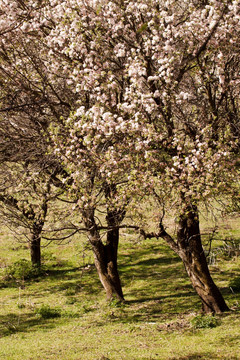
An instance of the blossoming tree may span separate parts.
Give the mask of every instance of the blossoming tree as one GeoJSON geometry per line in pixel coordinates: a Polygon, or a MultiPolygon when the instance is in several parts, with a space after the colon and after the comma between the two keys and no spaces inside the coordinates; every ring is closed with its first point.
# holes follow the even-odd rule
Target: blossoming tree
{"type": "MultiPolygon", "coordinates": [[[[41,71],[28,71],[33,85],[42,84],[38,91],[48,118],[49,152],[59,159],[67,174],[61,181],[67,181],[67,195],[75,203],[73,211],[79,212],[93,248],[98,274],[110,298],[115,291],[119,298],[123,298],[117,267],[117,248],[120,228],[131,199],[147,193],[155,197],[157,206],[172,204],[176,208],[178,229],[176,237],[167,233],[160,215],[158,232],[150,234],[145,228],[142,233],[145,237],[154,236],[163,238],[182,260],[193,286],[201,299],[204,312],[221,312],[229,309],[210,275],[201,241],[199,222],[199,204],[221,194],[228,194],[239,186],[237,182],[238,171],[235,160],[239,150],[239,45],[239,1],[196,0],[186,1],[167,0],[105,1],[50,0],[38,2],[1,2],[12,19],[11,25],[2,22],[2,33],[5,39],[13,33],[18,44],[22,38],[21,55],[16,55],[23,69],[29,56],[25,51],[36,45],[34,53],[35,64],[41,63],[41,71]],[[101,233],[104,229],[107,233],[107,241],[103,243],[101,233]],[[104,226],[101,212],[106,217],[104,226]]],[[[6,39],[2,48],[6,49],[6,39]]]]}
{"type": "MultiPolygon", "coordinates": [[[[20,162],[24,160],[32,164],[42,160],[46,165],[44,171],[49,174],[53,184],[61,189],[65,190],[66,201],[72,204],[72,212],[79,212],[79,221],[73,228],[87,232],[94,252],[96,265],[100,278],[109,299],[115,292],[119,299],[123,301],[123,294],[117,268],[117,252],[119,236],[119,226],[125,215],[125,209],[129,200],[124,191],[119,191],[119,185],[125,182],[124,170],[118,171],[119,165],[116,160],[112,161],[110,149],[120,153],[123,148],[121,127],[118,135],[113,137],[113,129],[116,125],[116,110],[114,116],[104,107],[97,106],[91,101],[89,105],[89,91],[85,89],[84,94],[79,94],[79,80],[73,79],[77,70],[75,62],[68,55],[71,40],[70,36],[67,45],[61,42],[58,32],[62,25],[65,18],[64,14],[67,7],[64,2],[60,5],[45,3],[36,5],[36,2],[18,3],[2,2],[2,17],[6,19],[2,23],[2,53],[3,65],[1,71],[1,76],[4,81],[4,95],[2,99],[2,111],[8,124],[15,123],[15,131],[12,136],[16,140],[19,128],[29,136],[31,127],[39,136],[39,140],[42,147],[38,147],[38,156],[34,155],[35,149],[32,141],[26,145],[26,151],[31,154],[26,158],[22,150],[19,158],[20,162]],[[106,233],[106,244],[102,240],[101,231],[106,233]],[[111,177],[114,167],[116,172],[116,178],[111,177]],[[105,125],[108,120],[108,133],[105,125]],[[57,20],[61,18],[58,28],[57,20]]],[[[88,73],[85,82],[87,87],[90,78],[88,73]]],[[[123,164],[127,162],[118,155],[123,164]]],[[[19,136],[22,145],[24,136],[19,136]]]]}

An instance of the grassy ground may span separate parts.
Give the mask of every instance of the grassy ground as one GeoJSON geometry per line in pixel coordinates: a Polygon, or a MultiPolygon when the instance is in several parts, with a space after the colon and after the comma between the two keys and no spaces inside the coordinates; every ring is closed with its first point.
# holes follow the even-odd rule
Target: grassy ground
{"type": "MultiPolygon", "coordinates": [[[[4,280],[8,266],[22,258],[29,259],[29,251],[26,245],[18,243],[8,235],[6,229],[1,229],[0,248],[1,274],[0,289],[0,359],[26,359],[39,360],[48,359],[109,360],[121,359],[128,360],[173,359],[240,359],[240,296],[237,287],[240,282],[240,255],[232,241],[232,250],[221,239],[240,240],[240,217],[224,219],[216,236],[218,240],[213,245],[211,272],[232,311],[220,316],[199,318],[200,304],[187,278],[181,262],[160,240],[140,241],[132,234],[123,234],[119,251],[119,264],[126,304],[120,305],[115,302],[107,304],[93,264],[91,252],[84,248],[84,239],[75,238],[71,243],[59,246],[53,244],[43,249],[44,273],[39,279],[26,280],[22,278],[8,281],[4,280]]],[[[204,222],[205,230],[211,226],[204,222]]],[[[204,238],[207,243],[209,237],[204,238]]]]}

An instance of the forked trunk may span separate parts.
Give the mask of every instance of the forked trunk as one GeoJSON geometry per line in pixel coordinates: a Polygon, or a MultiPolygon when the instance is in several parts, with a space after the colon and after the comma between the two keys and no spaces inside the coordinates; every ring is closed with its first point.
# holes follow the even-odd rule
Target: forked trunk
{"type": "Polygon", "coordinates": [[[115,295],[119,301],[124,301],[122,289],[118,272],[116,265],[116,262],[114,258],[112,253],[107,250],[105,244],[98,244],[96,245],[92,245],[94,254],[95,261],[95,265],[101,282],[106,292],[107,300],[111,300],[115,295]]]}
{"type": "Polygon", "coordinates": [[[119,229],[115,229],[113,230],[109,230],[107,236],[107,242],[105,246],[105,251],[107,262],[107,269],[108,275],[114,285],[115,291],[119,299],[120,300],[124,300],[124,298],[120,279],[118,270],[117,261],[117,253],[119,237],[119,229]]]}
{"type": "Polygon", "coordinates": [[[115,295],[119,301],[124,301],[123,293],[119,275],[117,267],[117,254],[119,235],[119,229],[115,228],[108,231],[106,245],[102,241],[98,230],[93,217],[85,220],[85,222],[89,229],[89,239],[93,249],[95,264],[100,280],[106,292],[107,300],[111,300],[115,295]]]}
{"type": "Polygon", "coordinates": [[[185,268],[195,290],[199,296],[202,302],[202,308],[205,313],[220,313],[229,310],[218,288],[215,284],[210,274],[205,254],[202,245],[200,233],[198,212],[196,206],[189,206],[181,217],[179,223],[177,238],[179,254],[183,261],[185,268]]]}
{"type": "Polygon", "coordinates": [[[108,210],[108,214],[107,214],[106,218],[109,228],[107,234],[107,238],[105,248],[106,257],[107,261],[107,268],[109,276],[116,289],[120,300],[124,300],[123,294],[122,287],[118,271],[117,258],[118,254],[119,236],[119,232],[118,223],[122,221],[125,213],[120,211],[112,211],[108,210]]]}
{"type": "Polygon", "coordinates": [[[123,301],[124,299],[120,280],[117,268],[117,261],[116,256],[112,247],[107,244],[105,246],[102,242],[99,236],[95,237],[90,239],[92,247],[94,253],[95,265],[101,282],[106,292],[107,300],[111,300],[115,294],[119,301],[123,301]]]}

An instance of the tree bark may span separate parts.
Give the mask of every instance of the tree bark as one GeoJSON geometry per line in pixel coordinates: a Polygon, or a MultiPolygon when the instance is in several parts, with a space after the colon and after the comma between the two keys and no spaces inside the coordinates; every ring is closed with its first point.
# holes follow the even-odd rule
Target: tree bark
{"type": "Polygon", "coordinates": [[[41,226],[38,224],[34,224],[33,229],[32,237],[30,242],[30,246],[31,260],[32,265],[40,268],[41,266],[41,238],[42,226],[41,226]]]}
{"type": "Polygon", "coordinates": [[[117,258],[118,253],[119,235],[119,230],[118,225],[119,221],[122,221],[123,216],[121,212],[108,211],[106,219],[109,227],[107,234],[107,239],[106,243],[105,248],[107,263],[107,268],[109,276],[111,280],[114,284],[118,294],[120,300],[124,300],[123,294],[122,287],[118,271],[117,258]]]}
{"type": "Polygon", "coordinates": [[[92,239],[91,242],[94,254],[95,264],[100,280],[106,292],[107,300],[111,300],[115,294],[119,301],[124,301],[123,293],[119,276],[116,264],[116,259],[111,249],[102,243],[103,242],[98,240],[92,239]]]}
{"type": "Polygon", "coordinates": [[[103,243],[92,212],[91,210],[88,214],[85,211],[84,217],[85,221],[85,225],[89,228],[89,240],[91,244],[94,255],[95,264],[98,274],[100,280],[106,292],[107,300],[111,300],[115,295],[119,301],[124,301],[123,293],[117,266],[117,253],[119,237],[119,228],[109,229],[108,231],[106,244],[103,243]]]}
{"type": "Polygon", "coordinates": [[[220,313],[229,310],[218,288],[215,284],[210,274],[205,254],[202,245],[200,232],[198,212],[196,206],[188,206],[180,217],[177,236],[178,253],[182,260],[193,287],[199,296],[202,302],[202,308],[205,313],[220,313]]]}

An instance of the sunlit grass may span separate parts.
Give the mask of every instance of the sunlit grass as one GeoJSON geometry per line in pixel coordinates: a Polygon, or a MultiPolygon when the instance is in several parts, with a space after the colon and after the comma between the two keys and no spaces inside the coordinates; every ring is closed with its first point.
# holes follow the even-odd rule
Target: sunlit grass
{"type": "MultiPolygon", "coordinates": [[[[145,359],[240,359],[240,339],[239,335],[240,321],[240,299],[239,292],[234,292],[230,285],[231,280],[239,277],[240,256],[224,256],[220,253],[210,267],[214,279],[221,290],[228,304],[232,308],[231,312],[217,317],[217,326],[213,328],[194,329],[192,321],[200,312],[200,302],[190,284],[181,261],[161,240],[141,240],[134,233],[122,237],[119,250],[119,266],[126,303],[120,305],[116,302],[106,303],[105,296],[93,264],[93,258],[90,250],[86,248],[84,238],[75,238],[71,243],[63,245],[52,244],[43,249],[44,273],[39,278],[30,280],[21,279],[9,281],[0,280],[0,359],[60,359],[91,360],[122,359],[126,360],[145,359]],[[51,315],[57,312],[59,317],[46,318],[37,314],[41,308],[51,315]]],[[[30,259],[29,249],[25,245],[15,243],[4,228],[0,243],[2,274],[5,267],[21,258],[30,259]]],[[[227,229],[224,223],[219,225],[218,238],[228,236],[229,232],[236,239],[240,239],[239,218],[235,218],[227,229]]],[[[209,224],[205,223],[205,229],[209,229],[209,224]]],[[[219,242],[212,245],[219,248],[219,242]]]]}

